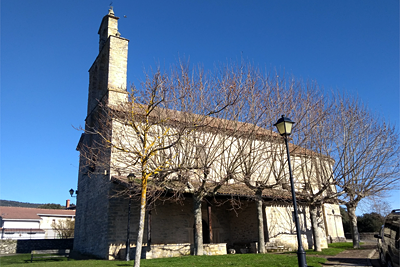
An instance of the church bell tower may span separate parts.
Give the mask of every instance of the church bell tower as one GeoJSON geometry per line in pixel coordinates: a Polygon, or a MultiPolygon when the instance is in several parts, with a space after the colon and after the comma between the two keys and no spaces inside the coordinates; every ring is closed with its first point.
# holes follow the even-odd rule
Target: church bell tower
{"type": "MultiPolygon", "coordinates": [[[[107,148],[100,148],[104,160],[96,166],[96,156],[100,154],[98,145],[101,139],[97,134],[91,134],[93,128],[99,131],[98,122],[103,109],[101,105],[114,106],[128,101],[127,84],[127,66],[128,40],[121,37],[118,31],[118,19],[115,15],[111,7],[107,14],[103,17],[99,30],[99,53],[89,70],[89,88],[87,114],[85,121],[86,132],[81,137],[77,149],[80,153],[80,157],[78,182],[77,209],[75,225],[74,250],[84,254],[90,254],[101,258],[108,259],[110,254],[109,245],[112,241],[109,234],[110,226],[115,221],[110,221],[109,196],[112,185],[110,181],[109,168],[105,162],[111,157],[111,150],[107,148]]],[[[107,128],[103,131],[108,131],[112,128],[107,128]]]]}
{"type": "Polygon", "coordinates": [[[115,16],[112,7],[110,7],[108,14],[103,17],[98,33],[99,35],[99,53],[95,61],[89,70],[89,91],[87,116],[89,117],[100,101],[109,105],[116,105],[127,100],[127,66],[128,44],[129,40],[121,37],[118,31],[118,17],[115,16]]]}

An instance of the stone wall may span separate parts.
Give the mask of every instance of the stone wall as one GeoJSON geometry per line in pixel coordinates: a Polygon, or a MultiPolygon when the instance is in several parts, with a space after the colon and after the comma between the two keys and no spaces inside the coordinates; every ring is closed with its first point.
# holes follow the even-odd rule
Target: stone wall
{"type": "Polygon", "coordinates": [[[230,243],[233,245],[237,243],[250,243],[254,242],[258,240],[258,228],[257,211],[256,207],[255,202],[251,201],[243,201],[241,209],[239,209],[235,212],[229,212],[230,226],[230,243]]]}
{"type": "MultiPolygon", "coordinates": [[[[128,211],[128,207],[129,199],[126,197],[112,197],[108,199],[109,203],[109,218],[107,222],[107,226],[108,230],[107,234],[108,246],[108,259],[112,260],[119,257],[120,250],[126,246],[127,232],[128,211]]],[[[137,235],[139,212],[139,204],[137,201],[131,200],[130,233],[130,242],[131,246],[135,244],[137,235]]],[[[146,237],[147,227],[145,222],[144,236],[143,241],[145,245],[147,242],[146,237]]],[[[115,185],[111,191],[119,190],[115,185]]],[[[147,222],[147,217],[145,221],[147,222]]],[[[125,255],[125,252],[122,254],[125,255]]]]}
{"type": "MultiPolygon", "coordinates": [[[[193,205],[192,198],[189,197],[180,203],[165,201],[167,202],[158,201],[155,207],[151,212],[151,246],[165,246],[165,244],[194,244],[194,224],[193,205]]],[[[120,250],[125,250],[127,235],[127,226],[128,198],[110,198],[109,201],[110,218],[108,223],[109,259],[119,258],[120,250]]],[[[227,243],[233,240],[230,236],[230,216],[234,217],[235,222],[242,222],[238,224],[246,228],[247,213],[236,217],[234,211],[231,216],[228,211],[228,206],[218,207],[220,206],[212,206],[212,215],[213,243],[227,243]]],[[[136,244],[137,228],[139,212],[139,206],[137,201],[132,201],[131,207],[130,230],[130,239],[131,247],[136,244]]],[[[208,220],[207,206],[202,204],[203,223],[207,224],[208,220]]],[[[145,224],[143,244],[147,246],[147,234],[148,212],[145,219],[145,224]]]]}
{"type": "Polygon", "coordinates": [[[0,254],[6,254],[25,253],[29,253],[33,250],[54,249],[73,249],[73,245],[74,239],[32,239],[30,240],[0,240],[0,254]]]}
{"type": "MultiPolygon", "coordinates": [[[[374,236],[375,234],[379,234],[379,232],[366,232],[362,233],[359,233],[360,240],[362,241],[371,240],[375,240],[376,242],[376,238],[374,236]]],[[[345,233],[345,239],[352,239],[352,234],[350,233],[345,233]]],[[[339,242],[346,242],[344,241],[336,241],[339,242]]]]}
{"type": "MultiPolygon", "coordinates": [[[[269,242],[274,242],[279,245],[284,246],[287,248],[297,249],[297,245],[296,228],[294,219],[293,208],[292,206],[287,206],[278,205],[274,206],[269,206],[265,207],[268,227],[269,242]]],[[[302,242],[304,249],[312,249],[314,245],[310,215],[308,207],[299,207],[299,212],[298,216],[302,237],[302,242]]],[[[328,242],[325,233],[324,218],[322,213],[318,219],[319,231],[321,242],[321,248],[328,248],[328,242]]]]}
{"type": "Polygon", "coordinates": [[[13,254],[17,253],[17,240],[13,240],[9,239],[11,240],[0,240],[0,255],[9,254],[13,254]]]}
{"type": "MultiPolygon", "coordinates": [[[[166,248],[167,244],[194,244],[194,229],[193,202],[190,196],[180,202],[158,201],[151,213],[151,249],[161,247],[166,248]]],[[[240,209],[232,211],[230,205],[218,205],[210,201],[212,213],[213,243],[225,243],[228,248],[245,247],[251,243],[258,241],[258,223],[255,203],[251,201],[243,201],[240,209]]],[[[107,248],[107,255],[99,256],[108,259],[115,259],[124,255],[127,233],[128,199],[124,197],[109,197],[102,200],[108,203],[108,217],[102,222],[102,227],[107,227],[106,236],[93,238],[87,245],[87,252],[89,247],[94,247],[95,240],[106,240],[107,248]]],[[[290,207],[265,207],[268,220],[267,225],[270,232],[265,234],[270,238],[266,240],[288,248],[297,249],[297,242],[290,207]],[[278,217],[275,213],[280,214],[278,217]]],[[[133,249],[136,243],[139,206],[137,201],[131,200],[130,237],[131,249],[133,249]]],[[[300,216],[303,232],[302,236],[304,249],[313,249],[313,243],[309,220],[307,209],[300,216]]],[[[208,224],[207,204],[202,204],[203,223],[208,224]]],[[[145,257],[155,257],[159,254],[166,256],[174,254],[167,249],[145,257]]],[[[147,234],[148,212],[146,215],[143,245],[147,247],[147,234]]],[[[326,237],[321,238],[323,248],[327,247],[326,237]]],[[[110,192],[117,190],[117,185],[113,184],[110,192]]],[[[95,223],[90,231],[96,231],[95,223]]],[[[91,250],[88,254],[96,255],[91,250]]],[[[180,253],[186,250],[179,248],[180,253]]],[[[96,212],[91,209],[90,213],[96,212]]]]}
{"type": "Polygon", "coordinates": [[[331,240],[331,242],[341,242],[346,239],[343,227],[342,218],[340,212],[340,210],[339,205],[333,204],[324,204],[323,207],[324,214],[325,218],[326,230],[326,235],[328,240],[331,240]]]}
{"type": "MultiPolygon", "coordinates": [[[[144,246],[142,250],[142,258],[145,259],[166,258],[171,257],[177,257],[189,255],[193,252],[193,246],[189,243],[184,243],[180,244],[161,244],[151,245],[149,250],[147,246],[144,246]]],[[[218,243],[216,244],[203,244],[203,251],[204,255],[223,255],[227,254],[227,243],[218,243]]],[[[121,259],[125,259],[126,249],[122,248],[119,253],[117,258],[121,259]]],[[[136,249],[134,246],[130,251],[130,258],[134,260],[136,249]]]]}
{"type": "MultiPolygon", "coordinates": [[[[379,232],[362,232],[364,233],[359,233],[360,237],[361,242],[362,241],[371,240],[376,240],[374,241],[378,240],[374,237],[375,234],[379,234],[379,232]]],[[[350,238],[351,240],[351,237],[350,238]]]]}
{"type": "MultiPolygon", "coordinates": [[[[107,259],[109,258],[109,244],[115,240],[120,240],[122,236],[114,236],[109,233],[110,227],[121,227],[123,223],[119,221],[127,217],[110,218],[110,213],[114,212],[110,207],[109,200],[111,191],[110,172],[110,167],[108,163],[102,166],[95,166],[94,170],[89,170],[85,158],[84,151],[80,151],[81,153],[78,182],[77,210],[76,214],[75,231],[75,248],[79,253],[88,254],[107,259]],[[111,238],[115,239],[110,241],[111,238]]],[[[97,107],[100,100],[109,104],[116,104],[127,100],[126,83],[128,40],[120,37],[119,38],[117,18],[111,13],[104,17],[101,25],[100,40],[100,52],[89,71],[89,94],[87,116],[85,122],[87,127],[98,127],[98,115],[100,111],[97,107]]],[[[96,149],[96,135],[86,134],[77,147],[87,146],[96,149]]],[[[99,155],[107,155],[104,157],[110,157],[112,151],[103,151],[99,155]]],[[[102,158],[101,161],[104,164],[109,158],[102,158]]],[[[119,243],[114,246],[120,246],[119,243]]],[[[126,226],[122,228],[126,230],[126,226]]]]}
{"type": "MultiPolygon", "coordinates": [[[[277,246],[282,246],[286,248],[289,248],[293,250],[297,250],[298,246],[297,238],[296,234],[282,234],[275,238],[271,238],[270,241],[276,243],[277,246]]],[[[309,246],[307,235],[303,234],[301,236],[302,241],[302,245],[304,249],[310,249],[314,247],[311,246],[311,248],[309,246]]],[[[327,244],[325,239],[321,239],[322,245],[321,243],[322,248],[327,248],[327,244]]]]}
{"type": "Polygon", "coordinates": [[[77,197],[77,206],[75,228],[75,238],[74,246],[77,251],[83,254],[88,254],[103,258],[107,258],[108,250],[108,242],[107,238],[108,234],[108,227],[107,223],[109,218],[108,211],[108,207],[110,184],[107,177],[100,174],[96,175],[90,174],[86,174],[81,172],[78,181],[78,187],[79,193],[77,197]]]}
{"type": "Polygon", "coordinates": [[[146,259],[160,258],[175,257],[190,255],[191,249],[191,247],[189,243],[184,243],[186,244],[167,244],[163,245],[161,244],[155,245],[151,245],[151,250],[146,253],[146,259]]]}
{"type": "MultiPolygon", "coordinates": [[[[194,244],[194,218],[192,209],[193,203],[190,196],[179,203],[173,202],[157,202],[155,208],[151,212],[151,246],[167,248],[167,244],[173,244],[173,250],[186,251],[176,248],[177,244],[194,244]]],[[[241,248],[248,248],[250,244],[258,241],[258,223],[255,203],[251,201],[242,201],[242,207],[234,212],[229,205],[217,205],[210,201],[212,213],[213,243],[224,243],[229,248],[235,248],[239,254],[241,248]]],[[[128,198],[109,198],[110,217],[108,223],[109,233],[108,231],[109,248],[108,259],[118,258],[125,254],[125,245],[126,239],[128,198]]],[[[266,223],[270,232],[265,233],[269,241],[286,248],[297,249],[297,240],[290,207],[266,207],[267,218],[270,219],[266,223]]],[[[305,249],[313,249],[313,240],[308,216],[303,216],[309,212],[305,211],[300,217],[303,228],[302,235],[302,241],[305,249]]],[[[131,250],[135,247],[137,232],[137,222],[139,211],[138,202],[132,201],[131,209],[130,232],[131,250]]],[[[207,206],[202,204],[203,223],[208,223],[207,216],[207,206]]],[[[145,229],[143,245],[147,247],[147,229],[148,213],[145,219],[145,229]]],[[[324,234],[321,238],[322,248],[327,248],[327,241],[324,234]]],[[[175,253],[163,251],[158,253],[162,254],[175,253]]]]}
{"type": "Polygon", "coordinates": [[[225,243],[219,243],[217,244],[204,244],[203,247],[203,253],[206,255],[223,255],[227,254],[227,244],[225,243]]]}

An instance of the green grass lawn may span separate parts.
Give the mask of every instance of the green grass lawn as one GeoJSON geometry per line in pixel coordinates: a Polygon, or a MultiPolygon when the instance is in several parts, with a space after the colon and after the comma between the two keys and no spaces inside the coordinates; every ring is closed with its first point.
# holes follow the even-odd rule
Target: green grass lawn
{"type": "MultiPolygon", "coordinates": [[[[250,267],[265,266],[281,266],[283,267],[298,266],[297,255],[287,254],[270,254],[244,254],[213,256],[189,256],[172,258],[141,260],[141,266],[146,267],[169,267],[167,266],[186,267],[188,266],[193,267],[232,266],[246,266],[250,267]]],[[[72,260],[68,261],[64,258],[51,258],[37,259],[32,263],[30,263],[30,254],[22,254],[14,256],[8,256],[0,257],[0,266],[44,266],[48,267],[55,266],[108,266],[133,266],[133,261],[129,262],[121,261],[91,260],[72,260]]],[[[316,257],[307,257],[307,265],[316,267],[321,265],[327,259],[316,257]]]]}
{"type": "MultiPolygon", "coordinates": [[[[280,254],[243,254],[216,256],[189,256],[173,258],[142,260],[140,266],[147,267],[166,267],[170,266],[183,267],[202,267],[225,266],[244,266],[242,267],[272,266],[283,267],[298,266],[296,251],[295,252],[280,254]]],[[[44,266],[48,267],[57,266],[101,266],[133,266],[133,261],[129,262],[121,261],[91,260],[71,260],[69,261],[65,258],[45,258],[34,259],[34,263],[30,263],[30,254],[20,254],[13,256],[6,256],[0,257],[0,266],[44,266]]],[[[317,267],[327,260],[322,256],[332,256],[348,249],[352,249],[352,243],[334,243],[329,245],[329,248],[325,249],[321,252],[315,252],[312,250],[306,250],[307,260],[307,265],[317,267]]]]}
{"type": "Polygon", "coordinates": [[[332,256],[336,255],[341,252],[345,250],[354,249],[353,246],[354,245],[350,242],[342,242],[338,243],[334,243],[328,244],[328,248],[326,249],[322,249],[322,252],[316,252],[313,250],[306,250],[306,255],[315,255],[332,256]]]}

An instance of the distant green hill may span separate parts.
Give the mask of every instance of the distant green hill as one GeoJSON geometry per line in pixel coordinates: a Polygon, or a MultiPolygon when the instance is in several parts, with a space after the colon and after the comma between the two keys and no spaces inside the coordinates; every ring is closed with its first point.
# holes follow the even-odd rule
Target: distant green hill
{"type": "Polygon", "coordinates": [[[55,209],[64,209],[65,207],[60,205],[60,204],[49,203],[47,204],[39,204],[22,202],[6,200],[0,200],[0,206],[22,207],[35,208],[55,209]]]}

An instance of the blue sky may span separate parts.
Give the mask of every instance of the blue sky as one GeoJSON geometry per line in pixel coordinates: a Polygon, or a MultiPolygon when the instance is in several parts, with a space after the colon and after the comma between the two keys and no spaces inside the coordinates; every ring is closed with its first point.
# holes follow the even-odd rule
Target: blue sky
{"type": "MultiPolygon", "coordinates": [[[[277,70],[300,79],[317,81],[319,85],[326,89],[343,90],[357,95],[375,112],[399,127],[399,0],[374,1],[366,0],[304,1],[293,0],[227,1],[183,1],[131,1],[113,0],[115,14],[120,17],[119,28],[120,35],[130,40],[128,55],[128,82],[135,82],[142,77],[143,70],[158,64],[166,68],[181,58],[190,59],[191,64],[200,64],[208,69],[219,63],[238,62],[243,58],[268,71],[277,70]]],[[[86,114],[88,90],[88,70],[98,54],[98,29],[102,18],[108,11],[110,0],[55,1],[51,0],[1,0],[1,199],[38,203],[63,203],[70,197],[68,190],[77,186],[79,153],[75,149],[81,133],[73,128],[84,124],[86,114]]],[[[400,198],[397,190],[389,200],[394,208],[400,208],[400,198]]]]}

